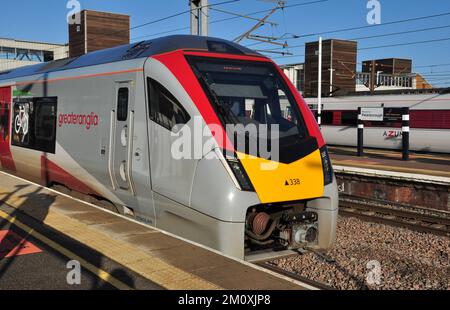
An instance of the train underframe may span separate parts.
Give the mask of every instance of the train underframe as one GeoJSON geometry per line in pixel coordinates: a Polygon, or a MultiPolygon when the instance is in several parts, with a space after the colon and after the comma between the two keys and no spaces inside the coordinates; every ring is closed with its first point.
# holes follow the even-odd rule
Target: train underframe
{"type": "Polygon", "coordinates": [[[245,235],[244,239],[245,249],[245,256],[250,257],[254,255],[263,255],[274,257],[281,256],[276,253],[284,253],[287,251],[296,251],[300,249],[310,249],[320,251],[326,251],[331,248],[335,240],[338,211],[338,202],[337,193],[333,184],[326,187],[326,196],[319,198],[291,203],[267,204],[250,207],[247,211],[245,226],[245,235]]]}

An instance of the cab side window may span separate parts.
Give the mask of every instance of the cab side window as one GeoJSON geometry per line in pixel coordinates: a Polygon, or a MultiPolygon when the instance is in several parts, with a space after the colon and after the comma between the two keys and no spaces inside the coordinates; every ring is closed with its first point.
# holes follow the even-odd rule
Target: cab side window
{"type": "Polygon", "coordinates": [[[128,117],[128,109],[129,93],[129,89],[127,88],[121,88],[118,90],[117,105],[117,120],[120,121],[126,121],[128,117]]]}
{"type": "Polygon", "coordinates": [[[190,116],[175,97],[162,85],[158,82],[150,78],[147,79],[148,85],[148,91],[150,107],[150,119],[167,129],[172,131],[176,125],[181,125],[185,124],[190,120],[190,116]]]}

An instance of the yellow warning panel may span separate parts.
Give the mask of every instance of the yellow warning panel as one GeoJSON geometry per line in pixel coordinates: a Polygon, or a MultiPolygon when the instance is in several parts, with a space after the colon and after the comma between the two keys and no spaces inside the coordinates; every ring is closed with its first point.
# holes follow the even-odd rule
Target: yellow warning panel
{"type": "Polygon", "coordinates": [[[253,185],[262,203],[270,203],[300,200],[314,198],[323,196],[324,192],[324,180],[320,149],[305,157],[290,164],[285,164],[272,161],[240,153],[237,154],[253,185]]]}

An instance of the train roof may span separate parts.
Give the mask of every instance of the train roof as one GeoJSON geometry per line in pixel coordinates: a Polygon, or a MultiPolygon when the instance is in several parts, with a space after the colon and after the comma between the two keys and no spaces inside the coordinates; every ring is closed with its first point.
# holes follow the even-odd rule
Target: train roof
{"type": "Polygon", "coordinates": [[[222,39],[217,38],[187,35],[174,35],[116,47],[88,53],[84,55],[74,58],[69,58],[23,67],[8,71],[0,72],[0,81],[5,80],[9,80],[39,74],[47,74],[53,72],[92,66],[109,63],[149,57],[155,55],[182,49],[187,50],[203,50],[213,52],[217,52],[257,56],[263,56],[252,50],[232,42],[222,39]]]}

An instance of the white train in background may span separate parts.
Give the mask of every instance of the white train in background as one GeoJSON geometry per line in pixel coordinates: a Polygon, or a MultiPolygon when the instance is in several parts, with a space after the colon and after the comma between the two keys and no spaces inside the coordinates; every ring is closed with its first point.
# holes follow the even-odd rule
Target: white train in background
{"type": "MultiPolygon", "coordinates": [[[[351,96],[323,98],[322,125],[322,132],[328,145],[351,146],[357,146],[357,113],[358,107],[384,107],[384,122],[365,122],[364,141],[364,147],[388,149],[402,149],[402,108],[410,107],[410,151],[450,153],[450,93],[439,92],[441,93],[358,96],[351,96]]],[[[306,101],[313,113],[317,116],[317,98],[307,98],[306,101]]]]}

